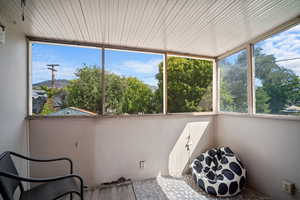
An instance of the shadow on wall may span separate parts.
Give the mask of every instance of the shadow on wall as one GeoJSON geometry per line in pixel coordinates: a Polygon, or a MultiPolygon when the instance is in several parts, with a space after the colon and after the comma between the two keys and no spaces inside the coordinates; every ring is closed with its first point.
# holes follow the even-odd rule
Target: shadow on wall
{"type": "Polygon", "coordinates": [[[187,170],[190,163],[196,156],[205,150],[213,146],[213,145],[209,140],[208,136],[210,123],[208,120],[203,122],[191,122],[187,123],[177,141],[169,155],[169,175],[176,177],[180,177],[187,170]],[[189,147],[189,152],[188,150],[189,147]]]}

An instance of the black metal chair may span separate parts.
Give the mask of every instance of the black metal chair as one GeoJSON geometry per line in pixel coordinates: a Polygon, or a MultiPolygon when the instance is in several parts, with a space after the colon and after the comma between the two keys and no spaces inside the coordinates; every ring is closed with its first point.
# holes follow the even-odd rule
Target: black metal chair
{"type": "Polygon", "coordinates": [[[13,196],[17,188],[19,187],[21,192],[20,196],[20,200],[54,200],[62,197],[66,195],[70,194],[72,200],[72,194],[76,194],[83,200],[83,180],[80,176],[73,174],[73,165],[72,161],[68,158],[60,158],[43,160],[30,158],[16,153],[7,151],[0,155],[0,193],[2,196],[3,200],[14,200],[13,196]],[[11,156],[15,156],[27,160],[37,162],[44,162],[61,161],[63,160],[69,162],[70,166],[70,174],[65,176],[61,176],[50,178],[28,178],[19,176],[16,168],[11,156]],[[44,183],[29,190],[25,191],[21,181],[27,182],[40,183],[44,183]]]}

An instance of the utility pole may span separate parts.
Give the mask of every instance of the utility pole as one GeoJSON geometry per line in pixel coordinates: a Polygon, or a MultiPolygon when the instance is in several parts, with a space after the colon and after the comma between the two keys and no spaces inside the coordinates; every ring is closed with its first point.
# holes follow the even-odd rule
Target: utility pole
{"type": "Polygon", "coordinates": [[[47,64],[48,68],[51,72],[52,74],[51,87],[54,88],[55,88],[55,72],[57,72],[57,69],[54,68],[59,66],[59,64],[47,64]]]}

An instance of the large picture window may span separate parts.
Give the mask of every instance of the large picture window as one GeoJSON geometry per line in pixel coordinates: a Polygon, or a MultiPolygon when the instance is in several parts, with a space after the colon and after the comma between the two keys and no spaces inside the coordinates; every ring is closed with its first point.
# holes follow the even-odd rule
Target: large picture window
{"type": "Polygon", "coordinates": [[[267,39],[255,44],[254,48],[255,64],[255,85],[256,107],[256,113],[291,115],[296,115],[300,116],[300,38],[300,24],[290,29],[275,35],[267,39]]]}
{"type": "MultiPolygon", "coordinates": [[[[180,57],[170,56],[167,61],[167,83],[168,105],[168,113],[193,112],[212,112],[212,98],[213,66],[213,62],[211,61],[196,59],[180,57]]],[[[160,72],[159,80],[162,81],[162,76],[160,72]]]]}
{"type": "Polygon", "coordinates": [[[167,57],[167,64],[165,67],[164,60],[165,58],[163,54],[146,53],[141,52],[110,49],[88,48],[76,46],[41,43],[31,43],[31,89],[32,115],[62,116],[71,115],[75,115],[94,116],[98,114],[112,115],[115,114],[156,114],[163,113],[164,100],[164,95],[167,94],[167,113],[196,112],[212,112],[213,89],[213,61],[173,56],[167,57]],[[163,92],[165,83],[167,83],[167,93],[163,92]],[[164,71],[167,70],[167,79],[164,81],[164,71]]]}
{"type": "Polygon", "coordinates": [[[238,52],[219,61],[218,65],[220,69],[220,111],[227,112],[237,112],[244,113],[248,112],[247,91],[247,50],[243,50],[238,52]]]}
{"type": "Polygon", "coordinates": [[[77,115],[92,116],[101,112],[101,88],[100,84],[101,72],[99,67],[100,59],[100,50],[93,48],[86,48],[62,45],[55,45],[36,43],[32,43],[31,49],[32,51],[32,74],[31,78],[32,82],[32,115],[48,115],[52,116],[71,115],[77,115]]]}
{"type": "Polygon", "coordinates": [[[136,52],[105,49],[105,103],[105,114],[149,114],[162,113],[162,82],[160,79],[162,71],[163,55],[159,54],[153,54],[136,52]]]}

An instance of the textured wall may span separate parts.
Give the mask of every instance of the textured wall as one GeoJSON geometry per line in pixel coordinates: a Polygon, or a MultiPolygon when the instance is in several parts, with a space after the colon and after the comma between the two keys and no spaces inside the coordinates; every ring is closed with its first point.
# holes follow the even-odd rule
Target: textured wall
{"type": "MultiPolygon", "coordinates": [[[[0,153],[9,150],[27,155],[27,148],[26,120],[25,122],[26,112],[26,74],[27,64],[26,57],[27,53],[26,50],[26,42],[24,34],[19,33],[14,27],[9,25],[7,28],[6,37],[6,43],[0,46],[0,153]]],[[[19,169],[21,175],[27,175],[27,163],[16,160],[18,169],[19,169]]]]}
{"type": "Polygon", "coordinates": [[[217,118],[217,124],[216,141],[219,146],[230,146],[232,150],[238,153],[247,166],[248,172],[248,182],[250,186],[262,192],[271,196],[275,200],[286,199],[284,200],[300,199],[299,191],[298,192],[295,196],[291,196],[283,192],[281,188],[281,180],[287,180],[296,183],[296,187],[300,188],[300,121],[296,121],[272,119],[255,118],[219,115],[217,118]]]}
{"type": "MultiPolygon", "coordinates": [[[[158,116],[154,117],[135,117],[100,119],[62,119],[32,120],[30,123],[30,148],[31,156],[40,157],[70,156],[75,162],[76,172],[81,174],[90,185],[107,181],[111,181],[123,176],[134,179],[142,179],[156,176],[159,174],[168,175],[170,170],[177,173],[183,170],[188,163],[188,155],[185,149],[186,135],[190,134],[194,142],[193,147],[194,156],[200,152],[214,146],[213,127],[213,117],[198,117],[158,116]],[[139,160],[145,160],[145,168],[140,170],[139,166],[139,160]],[[169,162],[174,163],[170,169],[169,162]]],[[[60,168],[59,165],[41,168],[36,165],[31,165],[31,175],[38,177],[48,175],[52,176],[64,173],[66,169],[60,168]]]]}

